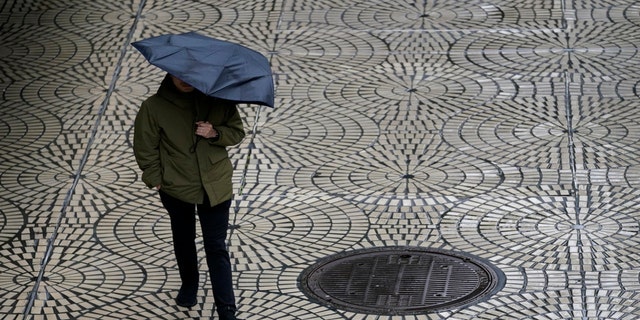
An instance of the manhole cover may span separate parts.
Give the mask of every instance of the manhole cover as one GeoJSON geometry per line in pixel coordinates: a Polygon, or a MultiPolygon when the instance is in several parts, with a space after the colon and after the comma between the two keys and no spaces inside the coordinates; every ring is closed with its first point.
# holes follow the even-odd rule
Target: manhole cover
{"type": "Polygon", "coordinates": [[[414,247],[386,247],[357,250],[327,257],[303,271],[299,279],[299,284],[303,292],[314,301],[339,309],[361,313],[388,315],[408,315],[448,310],[479,302],[499,291],[504,285],[504,274],[494,266],[475,257],[464,254],[434,249],[414,247]]]}

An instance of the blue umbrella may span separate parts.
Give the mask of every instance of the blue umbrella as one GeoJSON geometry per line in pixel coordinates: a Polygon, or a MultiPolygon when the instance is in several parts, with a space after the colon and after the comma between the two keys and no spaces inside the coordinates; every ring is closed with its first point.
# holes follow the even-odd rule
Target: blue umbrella
{"type": "Polygon", "coordinates": [[[265,56],[253,50],[238,44],[212,38],[193,32],[188,33],[163,35],[131,43],[150,63],[179,78],[209,96],[245,103],[252,103],[274,107],[274,88],[272,74],[269,62],[265,56]]]}

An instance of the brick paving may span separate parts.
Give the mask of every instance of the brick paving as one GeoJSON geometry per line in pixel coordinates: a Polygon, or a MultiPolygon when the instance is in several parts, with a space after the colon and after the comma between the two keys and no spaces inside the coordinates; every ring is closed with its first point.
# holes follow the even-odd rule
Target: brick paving
{"type": "Polygon", "coordinates": [[[6,0],[0,8],[0,248],[0,319],[207,319],[212,317],[212,294],[203,272],[197,306],[187,311],[172,302],[180,285],[172,252],[168,219],[155,192],[144,187],[131,150],[132,123],[141,101],[155,91],[164,73],[147,63],[129,43],[151,36],[194,31],[253,47],[271,60],[277,92],[275,108],[240,105],[248,137],[230,151],[236,172],[229,241],[240,319],[640,319],[640,159],[640,6],[636,1],[608,0],[427,1],[341,0],[173,1],[165,0],[110,1],[50,0],[6,0]],[[356,249],[393,246],[423,247],[462,252],[482,258],[502,270],[506,281],[501,291],[475,304],[438,312],[399,316],[365,314],[337,309],[313,301],[302,292],[298,283],[301,272],[322,258],[356,249]]]}

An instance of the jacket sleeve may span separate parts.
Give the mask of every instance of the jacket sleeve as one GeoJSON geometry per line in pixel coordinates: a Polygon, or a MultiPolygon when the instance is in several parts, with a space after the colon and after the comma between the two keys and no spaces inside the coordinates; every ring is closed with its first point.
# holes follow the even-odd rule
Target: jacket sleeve
{"type": "Polygon", "coordinates": [[[150,189],[162,184],[162,173],[160,155],[160,128],[156,118],[153,115],[150,109],[150,103],[144,101],[136,117],[134,125],[134,131],[133,148],[137,164],[142,171],[142,180],[150,189]]]}
{"type": "Polygon", "coordinates": [[[219,136],[217,138],[208,140],[210,144],[225,147],[235,145],[241,142],[244,138],[246,134],[244,130],[242,120],[235,104],[227,107],[225,118],[226,122],[221,125],[216,125],[215,128],[218,132],[219,136]]]}

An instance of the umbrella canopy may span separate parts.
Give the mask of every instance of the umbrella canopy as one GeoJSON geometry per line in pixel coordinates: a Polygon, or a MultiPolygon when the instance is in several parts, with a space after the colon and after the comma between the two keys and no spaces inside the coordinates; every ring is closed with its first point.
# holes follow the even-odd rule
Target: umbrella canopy
{"type": "Polygon", "coordinates": [[[238,44],[212,38],[193,32],[188,33],[163,35],[131,43],[150,63],[179,78],[209,96],[240,102],[259,104],[274,107],[274,88],[272,74],[269,62],[265,56],[253,50],[238,44]]]}

